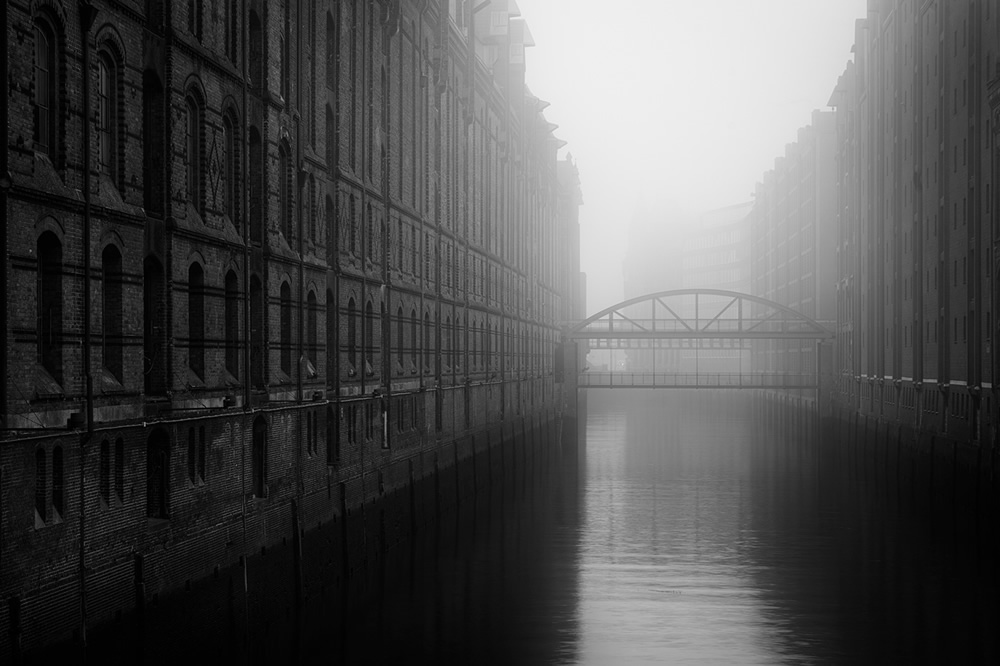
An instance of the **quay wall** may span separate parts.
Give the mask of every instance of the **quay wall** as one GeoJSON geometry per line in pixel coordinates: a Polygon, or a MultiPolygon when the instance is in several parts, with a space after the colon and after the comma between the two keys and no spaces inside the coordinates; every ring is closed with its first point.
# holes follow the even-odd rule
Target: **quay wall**
{"type": "Polygon", "coordinates": [[[986,422],[979,438],[974,438],[965,420],[959,422],[955,432],[944,432],[934,427],[938,420],[918,427],[889,414],[871,414],[861,409],[853,408],[834,398],[821,400],[819,410],[814,396],[784,394],[780,392],[760,392],[757,397],[758,414],[763,418],[782,427],[800,428],[803,433],[813,433],[813,437],[833,458],[860,470],[862,481],[880,486],[904,487],[933,503],[995,510],[1000,507],[1000,456],[986,422]]]}
{"type": "MultiPolygon", "coordinates": [[[[265,497],[254,497],[244,434],[261,415],[207,417],[123,428],[110,433],[124,441],[123,498],[118,500],[112,487],[109,505],[100,498],[100,443],[79,444],[79,432],[48,440],[66,450],[66,496],[82,496],[83,516],[37,528],[25,522],[21,530],[8,530],[3,584],[4,603],[0,609],[0,662],[31,663],[32,655],[60,642],[63,650],[80,650],[83,632],[115,632],[117,624],[133,624],[162,605],[167,614],[191,590],[209,590],[223,600],[212,607],[221,612],[240,599],[241,614],[266,617],[273,600],[290,596],[292,608],[310,596],[361,577],[390,550],[478,495],[502,484],[515,485],[542,459],[559,449],[563,417],[552,398],[530,405],[509,406],[504,416],[440,432],[420,417],[412,432],[395,432],[391,449],[375,439],[342,443],[331,464],[298,438],[307,431],[309,410],[285,408],[263,415],[269,422],[267,448],[268,487],[265,497]],[[176,446],[171,456],[169,519],[147,517],[146,443],[153,429],[166,429],[176,446]],[[191,430],[196,452],[201,431],[208,439],[204,477],[189,478],[185,445],[191,430]]],[[[16,457],[30,455],[37,443],[4,446],[4,470],[20,468],[16,457]]],[[[26,511],[7,513],[31,516],[32,496],[27,491],[19,499],[26,511]]],[[[498,387],[477,386],[470,392],[499,393],[498,387]]],[[[436,398],[430,390],[417,398],[432,405],[436,398]]],[[[552,395],[552,385],[538,388],[538,395],[552,395]]]]}

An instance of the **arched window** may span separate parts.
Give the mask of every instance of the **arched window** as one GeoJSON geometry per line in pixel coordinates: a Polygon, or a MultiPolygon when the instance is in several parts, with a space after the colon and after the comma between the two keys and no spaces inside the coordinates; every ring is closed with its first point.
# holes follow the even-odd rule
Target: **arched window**
{"type": "Polygon", "coordinates": [[[249,212],[251,241],[255,244],[259,245],[263,243],[265,228],[266,211],[264,210],[265,200],[265,189],[263,169],[263,162],[264,156],[261,136],[257,127],[251,127],[249,133],[249,176],[250,208],[249,212]]]}
{"type": "Polygon", "coordinates": [[[37,244],[38,267],[37,265],[36,317],[37,361],[57,383],[62,383],[62,341],[63,309],[62,278],[63,267],[62,244],[53,232],[47,231],[40,235],[37,244]]]}
{"type": "Polygon", "coordinates": [[[372,303],[369,299],[366,304],[365,309],[364,333],[365,339],[365,349],[366,373],[370,374],[374,372],[374,333],[375,323],[372,303]]]}
{"type": "Polygon", "coordinates": [[[263,416],[258,416],[253,423],[251,459],[252,469],[252,494],[259,499],[267,496],[267,455],[268,451],[267,434],[267,424],[263,416]]]}
{"type": "Polygon", "coordinates": [[[239,287],[238,278],[235,272],[231,270],[226,273],[225,284],[225,318],[224,322],[225,352],[225,362],[226,370],[235,378],[239,378],[239,287]]]}
{"type": "Polygon", "coordinates": [[[163,272],[161,264],[154,257],[147,257],[144,262],[143,307],[144,337],[144,387],[147,395],[164,395],[166,390],[165,303],[163,272]]]}
{"type": "Polygon", "coordinates": [[[397,333],[395,343],[397,351],[397,358],[401,371],[404,361],[405,354],[404,333],[404,312],[402,306],[398,306],[396,315],[397,333]]]}
{"type": "Polygon", "coordinates": [[[225,45],[227,56],[232,63],[237,64],[239,51],[239,9],[243,4],[237,0],[226,0],[225,7],[225,45]]]}
{"type": "Polygon", "coordinates": [[[113,245],[107,245],[102,254],[102,342],[103,366],[119,383],[123,378],[123,291],[122,258],[118,248],[113,245]]]}
{"type": "Polygon", "coordinates": [[[240,229],[239,172],[239,152],[240,142],[238,136],[238,125],[232,113],[226,113],[223,118],[224,171],[223,178],[223,208],[226,214],[237,229],[240,229]]]}
{"type": "Polygon", "coordinates": [[[326,18],[326,85],[329,90],[336,91],[337,54],[336,39],[336,28],[332,14],[328,12],[326,18]]]}
{"type": "Polygon", "coordinates": [[[347,307],[347,352],[348,362],[353,370],[357,368],[357,311],[354,297],[349,299],[347,307]]]}
{"type": "Polygon", "coordinates": [[[251,11],[249,15],[248,24],[249,67],[250,83],[254,92],[260,94],[264,89],[263,43],[261,22],[256,11],[251,11]]]}
{"type": "Polygon", "coordinates": [[[291,199],[292,179],[291,162],[286,145],[283,143],[279,148],[278,176],[279,196],[278,205],[281,230],[289,244],[293,238],[292,207],[291,199]]]}
{"type": "Polygon", "coordinates": [[[290,89],[289,57],[288,46],[289,40],[285,35],[279,36],[280,78],[280,86],[279,91],[282,98],[287,102],[289,101],[290,89]]]}
{"type": "Polygon", "coordinates": [[[292,298],[290,286],[288,282],[283,282],[280,289],[280,365],[281,369],[286,375],[291,376],[292,372],[292,298]]]}
{"type": "Polygon", "coordinates": [[[201,112],[200,107],[196,99],[189,95],[186,99],[186,162],[187,166],[186,179],[187,191],[189,200],[196,211],[202,212],[201,181],[202,177],[201,164],[201,112]]]}
{"type": "Polygon", "coordinates": [[[339,424],[336,418],[333,406],[328,404],[326,411],[326,435],[327,457],[327,465],[333,465],[339,463],[340,454],[339,447],[340,441],[339,428],[339,424]]]}
{"type": "Polygon", "coordinates": [[[424,354],[424,365],[425,371],[429,371],[431,367],[432,341],[433,332],[429,313],[425,312],[424,317],[424,338],[423,342],[424,354]]]}
{"type": "Polygon", "coordinates": [[[204,272],[199,263],[194,263],[189,267],[188,280],[188,313],[189,335],[189,366],[197,377],[204,379],[205,365],[205,329],[204,272]]]}
{"type": "Polygon", "coordinates": [[[335,248],[335,242],[337,230],[336,227],[336,213],[333,200],[330,196],[326,196],[325,201],[325,229],[327,249],[328,264],[332,269],[336,259],[335,248]]]}
{"type": "Polygon", "coordinates": [[[60,113],[58,98],[58,49],[57,34],[53,24],[47,17],[39,16],[34,22],[34,140],[35,150],[46,155],[55,163],[56,157],[57,126],[60,113]]]}
{"type": "Polygon", "coordinates": [[[265,364],[264,345],[266,330],[263,291],[260,279],[255,274],[250,281],[250,320],[251,330],[250,335],[251,347],[250,351],[251,375],[251,382],[254,388],[263,388],[265,384],[265,364]]]}
{"type": "Polygon", "coordinates": [[[417,368],[419,362],[418,357],[419,348],[417,341],[417,333],[419,325],[417,314],[415,309],[411,309],[410,322],[410,337],[411,361],[414,369],[417,368]]]}
{"type": "Polygon", "coordinates": [[[170,454],[168,434],[162,429],[156,429],[149,437],[147,441],[146,462],[146,494],[147,514],[148,518],[163,519],[169,518],[169,500],[170,454]]]}
{"type": "Polygon", "coordinates": [[[334,115],[332,109],[327,103],[325,113],[325,153],[326,165],[328,169],[333,169],[335,162],[335,146],[336,139],[334,115]]]}
{"type": "Polygon", "coordinates": [[[314,209],[315,197],[315,178],[311,173],[306,183],[306,188],[303,205],[303,215],[305,215],[308,223],[308,237],[311,243],[317,243],[317,229],[316,218],[314,209]]]}
{"type": "Polygon", "coordinates": [[[307,311],[306,309],[307,321],[306,329],[307,337],[307,344],[306,355],[315,365],[318,361],[318,325],[317,316],[318,304],[316,295],[314,291],[310,290],[307,297],[307,311]]]}
{"type": "Polygon", "coordinates": [[[188,0],[188,30],[194,37],[200,41],[203,35],[203,0],[188,0]]]}
{"type": "Polygon", "coordinates": [[[117,186],[117,143],[119,123],[117,101],[118,69],[116,61],[107,50],[102,50],[98,55],[98,78],[97,95],[98,107],[97,112],[98,158],[100,170],[117,186]]]}
{"type": "Polygon", "coordinates": [[[143,74],[143,135],[142,139],[143,155],[143,179],[144,203],[147,213],[158,215],[162,214],[164,203],[164,191],[163,160],[165,152],[163,147],[165,127],[163,89],[158,76],[152,70],[145,70],[143,74]]]}
{"type": "Polygon", "coordinates": [[[326,292],[325,312],[326,316],[326,370],[327,384],[331,386],[336,382],[336,333],[338,324],[334,298],[332,291],[328,289],[326,292]]]}
{"type": "Polygon", "coordinates": [[[357,249],[358,240],[355,197],[353,195],[349,195],[349,218],[348,222],[349,244],[349,253],[356,256],[358,255],[358,247],[357,249]]]}
{"type": "Polygon", "coordinates": [[[368,203],[366,207],[366,214],[365,223],[366,227],[365,234],[365,255],[368,261],[372,262],[376,261],[375,222],[372,204],[368,203]]]}

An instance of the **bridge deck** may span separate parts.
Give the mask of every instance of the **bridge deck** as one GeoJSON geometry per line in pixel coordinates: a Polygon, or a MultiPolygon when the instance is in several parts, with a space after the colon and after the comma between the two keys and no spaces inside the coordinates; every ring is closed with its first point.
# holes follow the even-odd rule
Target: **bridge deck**
{"type": "Polygon", "coordinates": [[[816,374],[756,373],[662,373],[640,372],[583,372],[578,377],[578,385],[582,388],[663,388],[686,389],[813,389],[819,388],[816,374]]]}

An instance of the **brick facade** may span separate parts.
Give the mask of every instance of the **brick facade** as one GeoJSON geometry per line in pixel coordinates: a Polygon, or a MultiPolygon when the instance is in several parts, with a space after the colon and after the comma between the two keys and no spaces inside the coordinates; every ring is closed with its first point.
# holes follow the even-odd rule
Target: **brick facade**
{"type": "Polygon", "coordinates": [[[830,103],[836,107],[839,216],[837,304],[838,320],[837,360],[840,403],[870,419],[911,428],[924,434],[987,445],[996,441],[997,403],[995,394],[998,254],[996,117],[991,117],[990,89],[995,90],[1000,43],[996,38],[1000,7],[996,1],[976,2],[970,0],[911,2],[886,0],[869,3],[868,18],[857,22],[854,58],[839,80],[830,103]]]}
{"type": "Polygon", "coordinates": [[[504,422],[555,414],[561,402],[553,364],[561,322],[580,315],[576,171],[561,161],[540,101],[524,88],[524,25],[498,0],[473,13],[471,2],[363,0],[243,2],[79,2],[40,0],[3,9],[10,93],[3,102],[8,131],[4,281],[7,286],[0,482],[0,658],[109,620],[140,598],[152,598],[284,539],[291,513],[312,526],[408,481],[405,471],[504,422]]]}

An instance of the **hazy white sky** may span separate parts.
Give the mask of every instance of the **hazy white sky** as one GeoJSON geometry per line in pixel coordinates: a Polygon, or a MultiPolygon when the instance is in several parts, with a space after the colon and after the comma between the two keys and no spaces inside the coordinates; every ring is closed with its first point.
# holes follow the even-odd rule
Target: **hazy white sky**
{"type": "Polygon", "coordinates": [[[865,16],[865,0],[516,0],[537,44],[527,50],[527,82],[533,93],[551,103],[544,113],[578,164],[585,202],[581,212],[583,269],[588,273],[588,314],[622,299],[622,268],[627,228],[638,200],[662,201],[665,207],[702,211],[749,201],[756,183],[795,137],[797,129],[809,123],[812,109],[825,109],[837,79],[852,56],[855,20],[865,16]]]}

